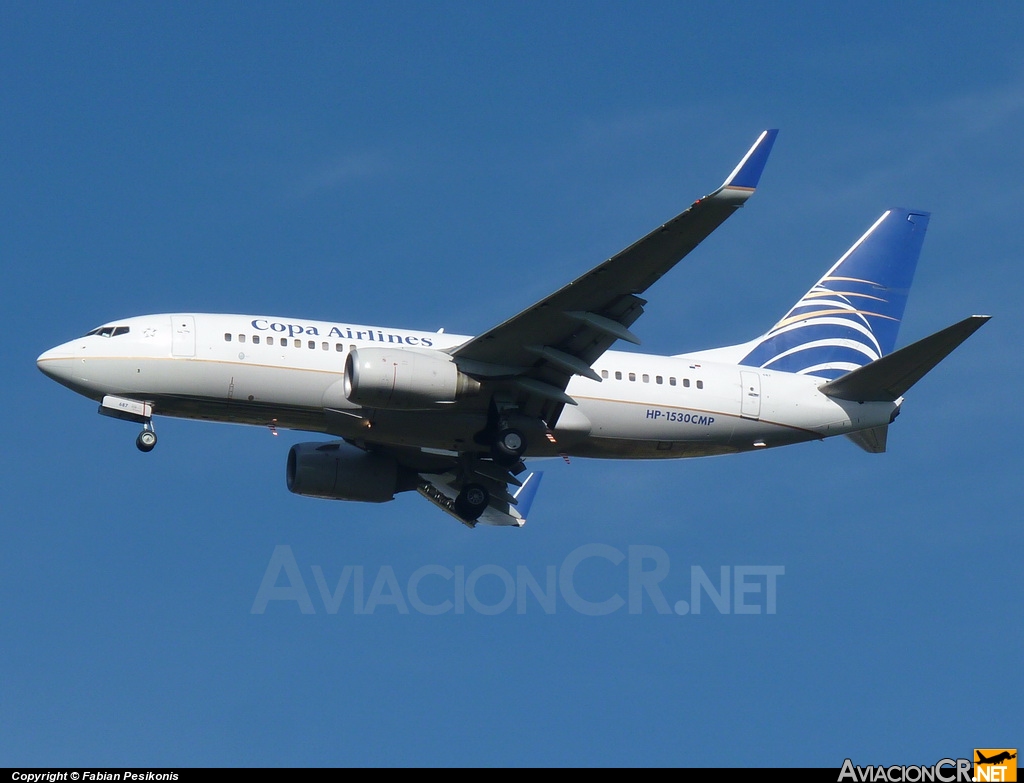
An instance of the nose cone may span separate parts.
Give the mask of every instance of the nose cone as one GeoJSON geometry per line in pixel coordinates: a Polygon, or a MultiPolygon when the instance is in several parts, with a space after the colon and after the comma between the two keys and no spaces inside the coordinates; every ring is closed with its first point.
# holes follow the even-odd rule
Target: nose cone
{"type": "Polygon", "coordinates": [[[37,366],[41,372],[56,381],[66,384],[71,380],[74,358],[70,344],[66,343],[46,351],[37,358],[37,366]]]}

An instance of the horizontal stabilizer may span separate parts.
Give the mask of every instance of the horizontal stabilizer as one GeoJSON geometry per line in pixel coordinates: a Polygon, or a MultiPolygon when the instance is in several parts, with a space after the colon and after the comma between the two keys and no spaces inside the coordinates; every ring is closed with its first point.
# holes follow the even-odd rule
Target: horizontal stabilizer
{"type": "Polygon", "coordinates": [[[822,393],[834,398],[858,402],[881,401],[895,401],[987,321],[991,317],[975,315],[925,338],[867,364],[823,385],[820,389],[822,393]]]}
{"type": "Polygon", "coordinates": [[[847,438],[864,450],[869,453],[885,453],[887,444],[888,424],[880,426],[853,432],[847,434],[847,438]]]}

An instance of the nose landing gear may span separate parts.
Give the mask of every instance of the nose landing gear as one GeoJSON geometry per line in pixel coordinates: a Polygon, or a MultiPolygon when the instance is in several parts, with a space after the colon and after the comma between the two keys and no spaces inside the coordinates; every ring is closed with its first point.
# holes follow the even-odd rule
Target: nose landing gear
{"type": "Polygon", "coordinates": [[[152,421],[153,407],[152,402],[107,395],[102,398],[98,411],[101,415],[142,424],[143,428],[136,440],[136,447],[143,452],[151,452],[158,441],[152,421]]]}
{"type": "Polygon", "coordinates": [[[147,453],[151,451],[155,448],[157,441],[157,437],[151,421],[144,422],[143,430],[139,434],[136,440],[136,446],[142,452],[147,453]]]}

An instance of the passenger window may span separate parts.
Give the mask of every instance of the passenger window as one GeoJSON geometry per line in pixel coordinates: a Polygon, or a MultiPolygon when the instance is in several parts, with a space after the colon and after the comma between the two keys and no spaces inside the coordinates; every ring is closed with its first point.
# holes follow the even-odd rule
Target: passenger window
{"type": "Polygon", "coordinates": [[[688,379],[684,379],[683,382],[683,386],[687,388],[691,387],[690,386],[690,380],[688,379]]]}
{"type": "Polygon", "coordinates": [[[243,334],[239,334],[238,338],[238,342],[241,343],[245,343],[246,341],[246,336],[243,334]]]}
{"type": "Polygon", "coordinates": [[[615,374],[615,379],[618,380],[622,380],[622,375],[621,371],[616,371],[615,374]]]}
{"type": "Polygon", "coordinates": [[[231,342],[233,336],[229,333],[225,333],[224,336],[224,340],[227,342],[231,342]]]}
{"type": "Polygon", "coordinates": [[[636,374],[632,372],[630,372],[628,376],[629,377],[629,381],[634,382],[636,381],[636,374]]]}
{"type": "Polygon", "coordinates": [[[600,374],[603,379],[608,379],[609,377],[609,372],[606,370],[602,370],[600,374]]]}
{"type": "Polygon", "coordinates": [[[650,379],[648,374],[643,374],[642,377],[642,382],[647,383],[649,383],[650,379]]]}
{"type": "Polygon", "coordinates": [[[335,345],[335,350],[338,352],[343,352],[344,348],[343,344],[339,343],[335,345]]]}
{"type": "Polygon", "coordinates": [[[307,344],[309,349],[315,349],[316,345],[316,342],[312,340],[309,340],[307,344]]]}
{"type": "Polygon", "coordinates": [[[356,345],[353,344],[349,346],[351,352],[356,350],[356,345]]]}
{"type": "Polygon", "coordinates": [[[260,342],[260,336],[255,334],[252,338],[252,343],[255,344],[259,344],[260,342]]]}
{"type": "Polygon", "coordinates": [[[301,340],[299,339],[295,339],[294,342],[294,347],[297,348],[301,348],[301,340]]]}
{"type": "Polygon", "coordinates": [[[322,342],[322,350],[327,351],[329,350],[329,344],[326,342],[322,342]]]}
{"type": "Polygon", "coordinates": [[[656,384],[662,385],[663,383],[663,377],[659,375],[655,377],[656,384]]]}
{"type": "Polygon", "coordinates": [[[268,335],[266,345],[270,346],[274,345],[274,339],[273,337],[268,335]]]}
{"type": "Polygon", "coordinates": [[[697,380],[696,383],[696,388],[698,389],[702,389],[704,388],[704,384],[702,380],[697,380]]]}
{"type": "Polygon", "coordinates": [[[678,385],[675,377],[670,377],[669,380],[669,385],[674,386],[678,385]]]}

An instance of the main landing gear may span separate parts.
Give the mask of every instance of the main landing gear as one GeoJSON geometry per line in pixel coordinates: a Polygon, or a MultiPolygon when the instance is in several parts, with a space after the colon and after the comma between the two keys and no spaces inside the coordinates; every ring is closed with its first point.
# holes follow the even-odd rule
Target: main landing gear
{"type": "Polygon", "coordinates": [[[499,431],[491,447],[492,457],[496,463],[508,467],[516,464],[526,451],[527,445],[525,436],[518,430],[511,428],[506,428],[499,431]]]}
{"type": "MultiPolygon", "coordinates": [[[[506,427],[498,431],[491,441],[491,459],[495,465],[500,466],[497,470],[485,459],[481,460],[479,454],[467,455],[463,470],[464,480],[476,474],[498,481],[507,480],[501,477],[507,476],[506,470],[518,473],[523,470],[521,459],[527,448],[526,438],[520,430],[506,427]]],[[[489,505],[492,495],[491,491],[483,484],[474,482],[466,482],[454,501],[454,512],[472,527],[489,505]]]]}
{"type": "Polygon", "coordinates": [[[474,436],[474,441],[481,446],[489,447],[490,457],[497,464],[503,467],[511,467],[517,464],[527,450],[527,440],[523,432],[509,425],[509,414],[516,413],[516,407],[512,402],[491,399],[486,426],[474,436]]]}
{"type": "Polygon", "coordinates": [[[143,430],[139,434],[136,440],[136,446],[142,452],[147,453],[151,451],[155,448],[157,441],[157,437],[151,421],[146,421],[143,426],[143,430]]]}
{"type": "Polygon", "coordinates": [[[508,474],[518,474],[525,469],[521,461],[527,450],[527,438],[523,431],[510,426],[510,421],[526,421],[512,401],[491,398],[486,426],[474,435],[474,442],[482,449],[463,453],[460,469],[460,478],[464,483],[453,503],[453,510],[468,526],[473,526],[487,508],[492,498],[492,490],[479,481],[494,482],[494,491],[500,493],[497,487],[516,480],[508,474]]]}
{"type": "Polygon", "coordinates": [[[486,509],[490,499],[490,492],[482,485],[474,483],[465,484],[454,502],[454,511],[467,522],[475,522],[486,509]]]}

